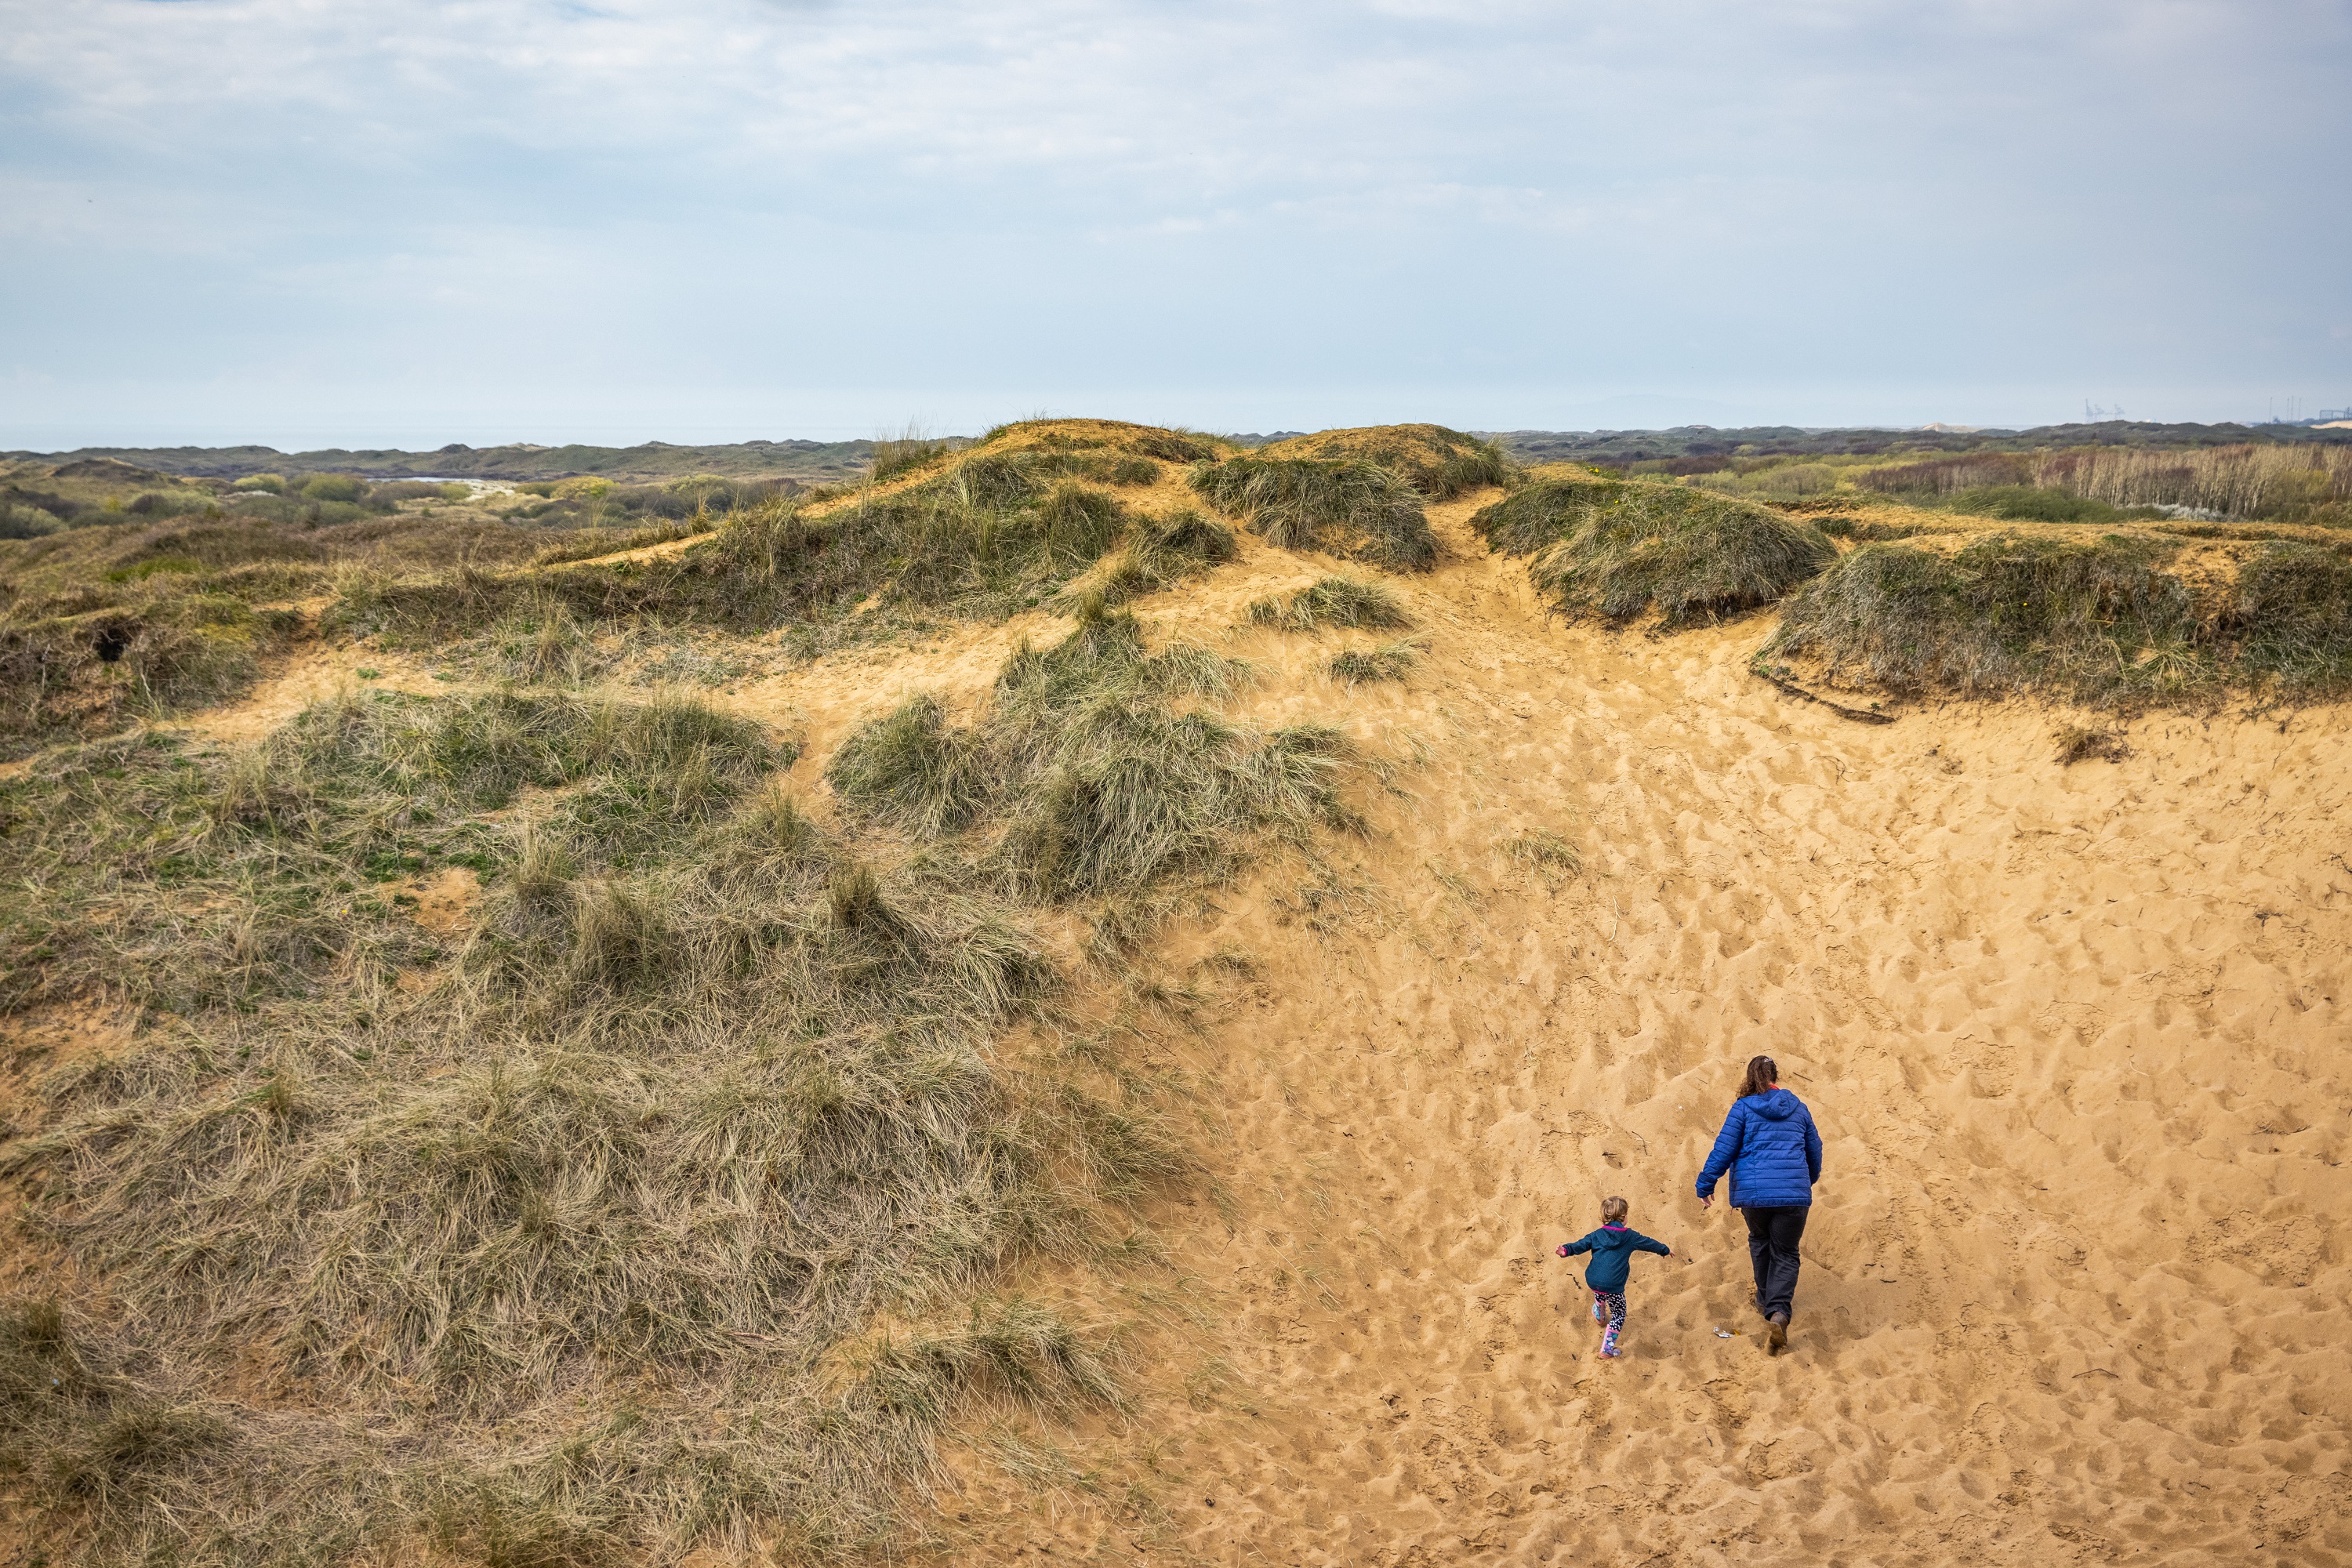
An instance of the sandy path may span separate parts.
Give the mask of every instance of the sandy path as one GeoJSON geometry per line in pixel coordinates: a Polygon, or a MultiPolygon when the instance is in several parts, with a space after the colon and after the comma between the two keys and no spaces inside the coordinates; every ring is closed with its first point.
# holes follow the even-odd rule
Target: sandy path
{"type": "MultiPolygon", "coordinates": [[[[2346,1510],[2346,1077],[2352,745],[2347,714],[2143,721],[2126,763],[2055,766],[2045,710],[1956,705],[1874,729],[1780,697],[1742,670],[1757,624],[1651,643],[1544,623],[1517,567],[1486,559],[1460,531],[1468,504],[1443,509],[1450,559],[1414,588],[1433,659],[1408,687],[1339,688],[1310,673],[1330,641],[1255,637],[1252,650],[1284,668],[1255,703],[1263,718],[1334,716],[1370,737],[1419,735],[1431,759],[1332,861],[1358,910],[1318,934],[1296,868],[1223,900],[1223,918],[1179,938],[1190,953],[1240,947],[1258,971],[1210,1044],[1231,1228],[1206,1204],[1161,1215],[1178,1263],[1223,1326],[1170,1358],[1147,1411],[1073,1447],[1175,1479],[1162,1531],[1116,1521],[1081,1491],[979,1522],[1001,1558],[1118,1545],[1230,1563],[2352,1562],[2346,1510]],[[1829,1139],[1790,1354],[1769,1361],[1751,1332],[1743,1229],[1724,1206],[1704,1215],[1687,1193],[1747,1055],[1773,1052],[1829,1139]],[[1550,1256],[1612,1191],[1691,1261],[1638,1260],[1625,1360],[1599,1363],[1579,1266],[1550,1256]],[[1553,889],[1494,850],[1531,826],[1560,831],[1583,849],[1587,874],[1553,889]],[[1180,1383],[1219,1358],[1231,1372],[1214,1413],[1196,1414],[1180,1383]]],[[[1262,591],[1245,563],[1181,617],[1262,591]]]]}

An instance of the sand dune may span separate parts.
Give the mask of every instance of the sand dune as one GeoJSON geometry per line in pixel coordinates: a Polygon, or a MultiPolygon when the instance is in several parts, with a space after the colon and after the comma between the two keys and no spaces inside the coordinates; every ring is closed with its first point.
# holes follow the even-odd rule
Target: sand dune
{"type": "MultiPolygon", "coordinates": [[[[1132,1417],[1067,1444],[1107,1478],[1142,1478],[1172,1503],[1163,1521],[1076,1486],[1045,1502],[976,1494],[968,1518],[999,1559],[1089,1552],[1230,1563],[2338,1562],[2352,1556],[2346,1510],[2345,1106],[2352,726],[2339,710],[2151,718],[2131,726],[2128,759],[2058,766],[2045,708],[1949,705],[1870,728],[1785,699],[1743,672],[1753,625],[1651,641],[1546,623],[1521,575],[1465,538],[1464,503],[1435,510],[1450,554],[1433,578],[1406,585],[1432,652],[1409,686],[1341,688],[1312,673],[1333,642],[1250,633],[1244,652],[1277,670],[1257,702],[1263,718],[1336,717],[1376,745],[1424,757],[1320,873],[1272,872],[1178,935],[1182,960],[1248,954],[1212,1037],[1214,1169],[1229,1197],[1163,1215],[1181,1284],[1211,1326],[1152,1342],[1153,1390],[1132,1417]],[[1829,1141],[1790,1354],[1767,1359],[1747,1299],[1744,1230],[1725,1206],[1702,1214],[1689,1188],[1749,1053],[1773,1052],[1829,1141]],[[1613,1191],[1684,1257],[1637,1261],[1625,1360],[1601,1363],[1577,1267],[1550,1256],[1613,1191]],[[1583,852],[1584,874],[1553,880],[1497,851],[1531,827],[1560,832],[1583,852]]],[[[1160,618],[1199,636],[1251,597],[1321,567],[1262,548],[1160,618]]]]}
{"type": "MultiPolygon", "coordinates": [[[[1033,1457],[1042,1492],[981,1461],[940,1515],[955,1560],[1331,1564],[2352,1562],[2346,1486],[2346,1013],[2351,1006],[2352,715],[2339,709],[2146,717],[2129,727],[2124,761],[2057,763],[2053,710],[2025,704],[1918,706],[1877,727],[1787,698],[1744,669],[1759,622],[1650,640],[1548,621],[1517,563],[1488,556],[1465,526],[1477,497],[1431,509],[1447,553],[1431,576],[1390,579],[1416,615],[1423,660],[1407,682],[1342,685],[1321,673],[1332,652],[1372,637],[1232,630],[1252,599],[1310,584],[1334,564],[1245,538],[1240,562],[1137,607],[1155,630],[1230,647],[1266,673],[1241,709],[1259,721],[1335,720],[1400,769],[1364,793],[1369,832],[1266,868],[1166,929],[1165,968],[1215,998],[1187,1052],[1202,1075],[1209,1192],[1153,1215],[1168,1259],[1100,1310],[1145,1316],[1132,1407],[1071,1430],[973,1426],[962,1454],[1033,1457]],[[1829,1143],[1789,1354],[1768,1360],[1755,1334],[1738,1216],[1699,1210],[1688,1189],[1748,1054],[1774,1053],[1829,1143]],[[1624,1360],[1601,1363],[1578,1266],[1551,1256],[1615,1192],[1679,1257],[1637,1260],[1624,1360]],[[1509,853],[1531,831],[1559,835],[1583,858],[1576,874],[1509,853]]],[[[794,783],[813,800],[840,738],[917,688],[976,700],[1013,646],[1066,624],[1043,613],[829,658],[713,694],[805,740],[794,783]]],[[[435,689],[425,666],[356,649],[312,647],[244,704],[196,722],[219,740],[254,737],[368,666],[385,686],[435,689]]]]}

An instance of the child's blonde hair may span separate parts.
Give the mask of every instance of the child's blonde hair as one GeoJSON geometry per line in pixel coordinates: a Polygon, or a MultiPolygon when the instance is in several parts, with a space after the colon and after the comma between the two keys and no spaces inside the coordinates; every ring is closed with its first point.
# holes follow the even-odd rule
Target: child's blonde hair
{"type": "Polygon", "coordinates": [[[1609,1196],[1604,1198],[1600,1207],[1604,1224],[1616,1225],[1624,1223],[1629,1212],[1628,1201],[1621,1196],[1609,1196]]]}

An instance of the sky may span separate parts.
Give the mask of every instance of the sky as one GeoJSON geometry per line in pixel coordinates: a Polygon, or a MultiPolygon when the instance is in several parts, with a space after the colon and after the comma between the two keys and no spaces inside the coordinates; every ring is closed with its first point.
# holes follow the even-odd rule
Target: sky
{"type": "Polygon", "coordinates": [[[2352,15],[2342,0],[1812,0],[1809,3],[1122,0],[0,0],[0,448],[260,441],[282,447],[846,438],[909,427],[956,433],[1035,413],[1089,414],[1238,432],[1430,419],[1468,429],[2061,421],[2095,406],[2141,419],[2248,419],[2352,405],[2352,15]]]}

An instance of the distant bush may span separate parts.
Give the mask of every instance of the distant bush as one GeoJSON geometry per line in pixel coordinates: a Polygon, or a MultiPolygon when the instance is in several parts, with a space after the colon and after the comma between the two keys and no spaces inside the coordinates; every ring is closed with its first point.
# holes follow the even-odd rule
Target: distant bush
{"type": "Polygon", "coordinates": [[[242,491],[260,491],[274,495],[283,494],[288,485],[283,476],[274,473],[264,472],[247,476],[236,481],[232,489],[242,491]]]}
{"type": "Polygon", "coordinates": [[[300,493],[307,499],[319,501],[358,502],[367,495],[370,488],[365,481],[354,476],[330,474],[321,474],[309,478],[302,486],[300,493]]]}
{"type": "Polygon", "coordinates": [[[61,531],[67,525],[59,518],[41,508],[19,504],[0,505],[0,539],[24,540],[42,537],[61,531]]]}
{"type": "Polygon", "coordinates": [[[1970,489],[1951,493],[1945,503],[1957,511],[2008,521],[2028,521],[2062,523],[2084,522],[2107,524],[2117,521],[2123,514],[2113,506],[2063,490],[2023,486],[2002,486],[1970,489]]]}
{"type": "Polygon", "coordinates": [[[1325,550],[1393,570],[1427,571],[1434,563],[1437,549],[1418,491],[1390,469],[1362,459],[1275,458],[1239,457],[1195,467],[1189,483],[1204,499],[1283,548],[1325,550]]]}
{"type": "Polygon", "coordinates": [[[215,498],[208,492],[187,490],[151,491],[140,494],[124,507],[123,510],[136,517],[152,520],[200,512],[215,505],[215,498]]]}
{"type": "Polygon", "coordinates": [[[1475,514],[1471,521],[1496,550],[1534,556],[1530,579],[1568,613],[1624,620],[1654,605],[1670,626],[1773,603],[1835,559],[1835,548],[1815,527],[1753,503],[1678,486],[1592,478],[1541,480],[1475,514]]]}
{"type": "Polygon", "coordinates": [[[370,488],[369,499],[394,503],[410,500],[464,500],[471,496],[470,487],[459,482],[442,483],[415,480],[401,480],[377,484],[370,488]]]}

